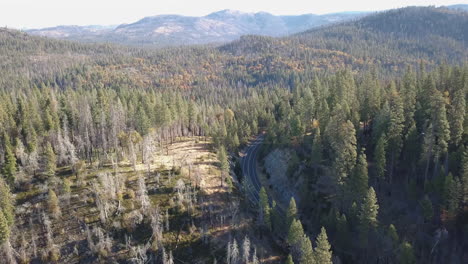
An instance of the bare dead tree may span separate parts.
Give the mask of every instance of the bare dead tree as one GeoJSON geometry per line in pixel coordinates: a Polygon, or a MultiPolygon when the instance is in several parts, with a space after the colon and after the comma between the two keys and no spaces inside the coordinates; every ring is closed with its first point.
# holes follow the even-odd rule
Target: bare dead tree
{"type": "Polygon", "coordinates": [[[150,202],[146,185],[145,180],[145,178],[140,174],[139,173],[138,179],[138,183],[137,198],[140,203],[141,207],[142,214],[147,214],[148,210],[151,206],[151,202],[150,202]]]}

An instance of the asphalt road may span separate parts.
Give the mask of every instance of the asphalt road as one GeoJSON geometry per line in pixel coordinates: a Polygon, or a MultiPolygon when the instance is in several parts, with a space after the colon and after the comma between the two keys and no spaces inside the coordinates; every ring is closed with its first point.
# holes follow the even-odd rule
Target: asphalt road
{"type": "MultiPolygon", "coordinates": [[[[257,168],[256,164],[258,156],[258,152],[260,147],[263,142],[264,138],[264,134],[260,134],[262,135],[257,136],[245,150],[244,155],[241,161],[242,171],[244,176],[244,180],[247,180],[248,191],[251,201],[255,203],[259,203],[259,193],[262,186],[258,176],[256,168],[257,168]]],[[[286,215],[285,210],[280,206],[276,208],[281,216],[285,217],[286,215]]],[[[271,207],[272,202],[271,197],[269,197],[269,202],[271,207]]]]}
{"type": "Polygon", "coordinates": [[[264,139],[264,135],[260,135],[255,138],[255,140],[246,148],[245,153],[241,161],[242,171],[244,176],[244,180],[248,180],[248,187],[251,198],[253,202],[259,202],[259,193],[261,188],[261,184],[258,178],[256,167],[256,163],[259,149],[264,139]]]}

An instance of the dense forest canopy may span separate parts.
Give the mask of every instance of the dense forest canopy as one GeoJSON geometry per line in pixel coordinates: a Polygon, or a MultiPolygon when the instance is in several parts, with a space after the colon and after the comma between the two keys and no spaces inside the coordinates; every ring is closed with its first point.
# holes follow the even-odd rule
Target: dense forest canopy
{"type": "Polygon", "coordinates": [[[106,44],[86,44],[42,38],[7,29],[0,29],[0,239],[3,255],[8,262],[61,261],[79,262],[81,253],[85,262],[105,261],[129,263],[188,261],[234,263],[258,263],[274,251],[282,263],[465,263],[468,249],[468,89],[468,13],[440,8],[409,7],[376,14],[362,19],[313,30],[284,38],[249,36],[222,46],[200,46],[158,49],[119,46],[106,44]],[[246,211],[253,212],[251,239],[236,229],[224,244],[209,243],[216,231],[208,226],[229,223],[233,227],[238,220],[237,209],[219,215],[202,201],[210,200],[206,191],[181,176],[193,179],[192,164],[184,163],[171,167],[151,168],[156,150],[162,158],[178,140],[189,138],[205,142],[216,156],[220,182],[229,202],[241,199],[246,211]],[[259,159],[267,184],[258,194],[258,205],[248,205],[248,180],[239,168],[239,153],[253,137],[265,132],[259,159]],[[287,197],[275,194],[269,162],[273,153],[289,153],[283,177],[291,191],[287,197]],[[70,245],[61,241],[60,220],[79,222],[82,231],[70,245]],[[73,207],[73,198],[85,201],[85,214],[73,207]],[[163,204],[156,195],[167,192],[175,196],[163,204]]]}

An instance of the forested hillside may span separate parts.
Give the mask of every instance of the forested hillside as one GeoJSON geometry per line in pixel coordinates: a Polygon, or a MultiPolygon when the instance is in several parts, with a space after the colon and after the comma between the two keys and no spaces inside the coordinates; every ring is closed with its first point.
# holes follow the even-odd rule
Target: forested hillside
{"type": "Polygon", "coordinates": [[[468,120],[467,13],[440,8],[417,8],[411,7],[381,13],[355,21],[317,29],[286,38],[247,36],[221,47],[205,46],[157,49],[80,43],[42,38],[7,29],[0,29],[0,229],[1,259],[7,263],[303,263],[466,263],[468,258],[468,120]],[[245,159],[249,168],[259,174],[258,182],[244,172],[245,159]],[[249,144],[254,140],[259,148],[258,160],[249,144]]]}
{"type": "Polygon", "coordinates": [[[221,49],[237,55],[264,57],[267,53],[270,58],[300,60],[307,60],[303,67],[332,69],[338,66],[349,65],[357,69],[367,69],[375,66],[390,69],[389,74],[403,73],[408,65],[416,65],[420,60],[431,66],[442,63],[465,63],[468,57],[467,50],[468,12],[456,11],[443,8],[421,7],[410,7],[383,12],[367,16],[359,20],[311,30],[291,37],[280,39],[261,37],[248,37],[226,45],[221,49]]]}

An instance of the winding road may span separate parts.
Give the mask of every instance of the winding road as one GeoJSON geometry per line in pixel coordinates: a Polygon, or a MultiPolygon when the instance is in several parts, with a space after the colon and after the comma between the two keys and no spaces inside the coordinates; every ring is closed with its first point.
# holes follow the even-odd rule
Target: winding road
{"type": "MultiPolygon", "coordinates": [[[[259,193],[262,186],[257,173],[257,169],[256,163],[258,155],[258,151],[260,147],[263,142],[265,135],[261,134],[255,138],[252,142],[245,150],[244,155],[241,161],[242,171],[244,176],[244,180],[248,180],[247,184],[249,196],[251,201],[255,204],[259,203],[259,193]]],[[[281,206],[277,206],[276,209],[279,214],[285,219],[286,214],[285,210],[281,206]]],[[[269,196],[269,202],[271,207],[272,201],[271,196],[269,196]]]]}
{"type": "Polygon", "coordinates": [[[258,154],[258,150],[264,139],[264,135],[258,135],[255,139],[246,149],[241,161],[242,171],[244,176],[244,180],[248,180],[248,192],[250,193],[251,199],[255,203],[259,202],[259,193],[261,188],[261,184],[258,178],[256,167],[256,163],[258,154]]]}

